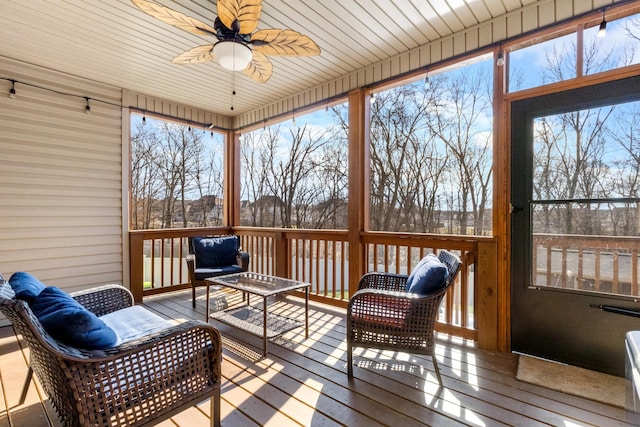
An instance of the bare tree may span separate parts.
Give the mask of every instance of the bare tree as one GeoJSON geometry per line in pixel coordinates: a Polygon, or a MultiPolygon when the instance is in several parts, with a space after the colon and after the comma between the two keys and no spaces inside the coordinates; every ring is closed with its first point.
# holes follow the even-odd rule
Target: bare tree
{"type": "Polygon", "coordinates": [[[161,186],[154,160],[156,155],[156,148],[159,143],[159,137],[153,128],[149,126],[144,126],[140,122],[132,133],[131,142],[131,158],[132,156],[131,168],[132,212],[131,225],[133,229],[145,229],[152,228],[153,214],[155,206],[155,202],[161,190],[161,186]]]}
{"type": "Polygon", "coordinates": [[[241,142],[242,170],[243,182],[241,191],[246,201],[242,206],[250,225],[257,226],[312,228],[335,227],[338,223],[338,212],[343,211],[341,226],[346,226],[347,150],[346,128],[341,125],[346,109],[336,106],[323,118],[321,126],[307,123],[304,116],[298,119],[305,124],[286,127],[283,123],[242,135],[241,142]]]}
{"type": "MultiPolygon", "coordinates": [[[[535,122],[534,127],[534,175],[533,194],[535,199],[540,200],[548,200],[560,197],[558,194],[560,178],[556,166],[559,161],[558,154],[555,148],[558,145],[563,133],[561,127],[544,117],[535,122]]],[[[554,228],[552,224],[552,210],[550,205],[545,203],[540,208],[533,213],[536,215],[536,223],[542,225],[542,229],[536,228],[536,232],[542,232],[547,233],[551,232],[554,228]]]]}
{"type": "MultiPolygon", "coordinates": [[[[617,118],[615,129],[609,129],[606,136],[616,143],[623,151],[618,160],[614,161],[612,168],[613,172],[609,186],[613,193],[625,198],[640,198],[640,107],[635,103],[621,111],[617,118]]],[[[626,202],[621,205],[613,206],[610,210],[611,220],[614,226],[614,235],[640,235],[640,202],[630,203],[626,202]]]]}
{"type": "Polygon", "coordinates": [[[174,216],[177,211],[184,227],[188,226],[186,203],[187,199],[186,195],[193,189],[194,166],[198,158],[202,155],[203,147],[201,143],[202,133],[181,125],[177,125],[167,122],[161,122],[161,130],[163,134],[161,153],[156,159],[156,166],[159,170],[164,184],[164,190],[162,224],[162,228],[169,228],[173,226],[174,216]]]}
{"type": "Polygon", "coordinates": [[[269,167],[273,160],[277,140],[279,133],[279,127],[269,127],[262,130],[241,135],[241,156],[242,160],[241,171],[243,177],[241,190],[246,202],[245,211],[249,211],[250,220],[249,225],[254,226],[275,226],[276,216],[275,212],[277,203],[274,194],[270,192],[269,183],[270,176],[269,167]]]}
{"type": "Polygon", "coordinates": [[[485,233],[484,219],[486,208],[490,201],[491,175],[492,177],[491,157],[492,135],[482,123],[491,121],[492,113],[491,98],[488,94],[488,86],[491,80],[481,69],[465,69],[454,74],[441,74],[437,84],[442,85],[440,101],[433,104],[428,124],[433,135],[447,147],[447,155],[450,159],[449,185],[458,191],[452,193],[455,210],[458,214],[458,233],[467,234],[468,215],[472,214],[473,234],[481,235],[485,233]]]}
{"type": "Polygon", "coordinates": [[[270,165],[272,180],[270,180],[270,187],[273,193],[278,195],[282,201],[280,213],[282,226],[288,228],[295,227],[300,228],[308,221],[309,207],[320,199],[324,184],[315,173],[320,166],[322,148],[330,142],[330,130],[314,128],[305,124],[300,127],[296,126],[289,129],[288,142],[273,147],[274,152],[285,147],[288,151],[288,156],[273,156],[273,160],[270,165]]]}
{"type": "Polygon", "coordinates": [[[429,98],[430,94],[419,88],[419,83],[415,82],[377,94],[371,108],[370,193],[370,222],[373,229],[379,230],[396,231],[414,229],[414,212],[420,179],[415,179],[415,173],[431,165],[419,154],[423,154],[422,145],[430,143],[427,130],[426,118],[434,97],[429,98]]]}

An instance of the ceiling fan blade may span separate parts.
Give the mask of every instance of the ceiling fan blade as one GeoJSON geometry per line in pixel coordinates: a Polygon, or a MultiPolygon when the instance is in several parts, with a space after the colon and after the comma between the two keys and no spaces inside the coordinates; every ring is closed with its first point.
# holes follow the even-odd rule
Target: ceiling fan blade
{"type": "Polygon", "coordinates": [[[251,42],[254,52],[259,52],[266,55],[277,56],[311,56],[320,54],[320,49],[316,43],[307,36],[293,30],[287,29],[283,30],[279,29],[268,29],[258,31],[251,36],[251,42]]]}
{"type": "Polygon", "coordinates": [[[235,31],[233,27],[235,21],[237,20],[239,27],[238,33],[243,34],[251,34],[257,27],[261,12],[262,6],[262,0],[218,0],[217,5],[218,19],[229,29],[235,31]]]}
{"type": "Polygon", "coordinates": [[[243,73],[259,83],[265,83],[271,77],[273,69],[273,64],[269,61],[267,57],[260,53],[253,51],[253,59],[251,63],[242,71],[243,73]]]}
{"type": "Polygon", "coordinates": [[[213,49],[213,45],[202,45],[186,51],[173,59],[171,63],[180,64],[189,64],[205,62],[214,61],[213,49]]]}
{"type": "Polygon", "coordinates": [[[171,9],[146,0],[131,0],[139,9],[157,19],[176,27],[198,35],[211,35],[216,36],[216,32],[214,28],[207,24],[197,19],[193,18],[171,9]]]}

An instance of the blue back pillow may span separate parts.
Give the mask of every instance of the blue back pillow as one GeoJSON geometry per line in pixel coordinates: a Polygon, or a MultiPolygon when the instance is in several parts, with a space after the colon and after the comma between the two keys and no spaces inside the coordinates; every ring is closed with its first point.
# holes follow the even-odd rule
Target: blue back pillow
{"type": "Polygon", "coordinates": [[[432,254],[428,254],[417,264],[407,281],[407,291],[419,294],[429,294],[441,290],[445,286],[448,275],[448,270],[446,265],[440,261],[436,255],[432,254]]]}
{"type": "Polygon", "coordinates": [[[70,346],[92,350],[111,348],[117,343],[117,337],[115,332],[93,313],[85,308],[68,294],[56,287],[52,286],[45,288],[33,301],[30,305],[31,309],[46,331],[54,338],[70,346]]]}
{"type": "Polygon", "coordinates": [[[237,255],[239,248],[239,240],[238,236],[226,236],[224,237],[216,237],[208,238],[196,237],[192,239],[192,245],[194,253],[196,257],[196,268],[210,268],[233,265],[237,264],[237,255]]]}
{"type": "Polygon", "coordinates": [[[30,273],[22,272],[16,272],[10,277],[9,282],[15,293],[15,298],[27,302],[27,304],[31,304],[34,299],[45,289],[45,285],[32,275],[30,273]]]}

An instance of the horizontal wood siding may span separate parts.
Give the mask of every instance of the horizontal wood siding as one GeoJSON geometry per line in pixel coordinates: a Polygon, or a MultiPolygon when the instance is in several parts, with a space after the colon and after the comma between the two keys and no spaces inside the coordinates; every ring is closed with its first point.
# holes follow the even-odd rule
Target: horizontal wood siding
{"type": "Polygon", "coordinates": [[[577,16],[605,6],[623,3],[623,0],[541,0],[530,2],[521,8],[475,25],[373,64],[275,102],[234,118],[233,129],[246,127],[322,102],[327,99],[341,96],[354,89],[371,86],[379,82],[423,69],[429,66],[503,41],[577,16]]]}
{"type": "Polygon", "coordinates": [[[108,283],[123,283],[122,131],[121,89],[5,58],[0,59],[0,147],[0,271],[8,278],[14,271],[29,271],[45,283],[72,290],[108,283]],[[15,80],[16,99],[8,97],[11,86],[10,80],[15,80]],[[90,115],[85,113],[86,101],[89,97],[90,115]]]}

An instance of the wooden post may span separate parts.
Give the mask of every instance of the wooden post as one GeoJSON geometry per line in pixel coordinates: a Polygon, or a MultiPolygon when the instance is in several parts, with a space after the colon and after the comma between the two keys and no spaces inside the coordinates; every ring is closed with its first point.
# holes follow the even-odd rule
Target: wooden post
{"type": "Polygon", "coordinates": [[[368,222],[368,209],[369,179],[368,173],[369,151],[369,104],[364,89],[360,88],[349,92],[349,132],[348,136],[349,144],[348,156],[349,172],[348,229],[349,257],[349,296],[355,293],[359,279],[364,274],[366,266],[365,256],[366,252],[361,239],[361,232],[367,228],[368,222]]]}
{"type": "Polygon", "coordinates": [[[130,269],[130,291],[132,292],[135,303],[141,303],[143,299],[144,273],[144,261],[141,259],[134,259],[134,257],[140,257],[143,253],[143,244],[144,240],[142,234],[129,233],[129,251],[130,257],[129,261],[130,269]]]}
{"type": "Polygon", "coordinates": [[[497,284],[493,290],[498,304],[495,308],[495,313],[497,324],[497,330],[483,331],[484,326],[478,325],[478,329],[485,338],[489,334],[497,333],[497,339],[495,343],[498,351],[510,351],[510,303],[511,299],[510,276],[510,208],[511,204],[510,191],[511,152],[509,136],[509,108],[504,96],[508,82],[508,51],[501,45],[503,56],[506,60],[503,66],[499,66],[494,62],[494,120],[493,163],[494,167],[493,200],[493,229],[496,245],[493,263],[497,262],[497,284]]]}
{"type": "Polygon", "coordinates": [[[275,275],[280,277],[291,278],[291,258],[290,253],[289,244],[284,231],[279,231],[275,233],[274,239],[275,261],[275,275]]]}
{"type": "Polygon", "coordinates": [[[478,241],[478,252],[475,267],[475,271],[477,283],[476,306],[476,317],[478,336],[478,348],[491,351],[499,351],[499,340],[500,342],[498,323],[499,316],[498,309],[498,277],[496,257],[497,253],[496,241],[478,241]]]}
{"type": "Polygon", "coordinates": [[[240,147],[239,134],[231,130],[226,133],[226,142],[224,152],[224,213],[223,224],[231,227],[240,226],[240,212],[241,208],[240,193],[240,147]]]}

